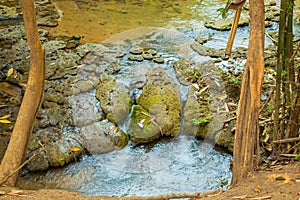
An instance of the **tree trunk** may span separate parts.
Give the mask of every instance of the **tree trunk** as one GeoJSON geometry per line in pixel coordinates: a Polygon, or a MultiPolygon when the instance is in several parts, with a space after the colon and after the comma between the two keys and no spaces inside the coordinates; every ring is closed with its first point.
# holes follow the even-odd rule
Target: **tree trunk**
{"type": "Polygon", "coordinates": [[[22,163],[26,152],[29,139],[33,128],[36,115],[42,99],[44,85],[45,65],[45,60],[44,51],[39,40],[35,12],[33,0],[21,0],[25,29],[30,49],[30,71],[27,86],[21,106],[18,115],[9,144],[0,166],[0,182],[6,181],[6,185],[11,186],[15,186],[19,172],[15,173],[15,171],[22,163]]]}
{"type": "MultiPolygon", "coordinates": [[[[280,131],[279,110],[281,102],[281,94],[282,74],[285,60],[285,37],[286,13],[287,1],[285,0],[281,0],[280,12],[279,31],[278,39],[277,56],[277,60],[276,81],[275,95],[274,114],[274,131],[273,140],[283,139],[282,138],[283,133],[281,132],[280,131]]],[[[277,151],[278,149],[279,148],[275,148],[272,150],[277,151]]]]}
{"type": "Polygon", "coordinates": [[[259,129],[258,118],[259,113],[261,89],[264,75],[264,34],[265,30],[264,17],[264,0],[250,0],[250,38],[248,48],[248,57],[243,76],[239,105],[237,113],[237,121],[234,145],[233,160],[233,175],[231,185],[232,186],[236,185],[241,178],[247,176],[249,172],[253,170],[254,166],[254,154],[258,155],[258,133],[259,129]]]}

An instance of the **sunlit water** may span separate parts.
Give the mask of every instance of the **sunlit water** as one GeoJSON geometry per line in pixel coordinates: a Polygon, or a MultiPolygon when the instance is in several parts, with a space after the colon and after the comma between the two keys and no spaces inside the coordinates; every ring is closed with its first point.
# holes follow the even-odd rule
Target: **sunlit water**
{"type": "MultiPolygon", "coordinates": [[[[220,14],[217,10],[224,7],[226,2],[225,0],[218,0],[214,1],[206,0],[201,1],[197,0],[191,1],[183,0],[179,1],[139,0],[129,0],[119,1],[113,0],[107,1],[85,0],[78,1],[70,0],[52,0],[61,13],[61,19],[58,27],[48,29],[52,35],[78,35],[82,36],[82,42],[89,42],[100,43],[105,40],[116,34],[124,31],[138,28],[153,27],[161,27],[178,30],[192,37],[200,35],[210,36],[212,45],[218,48],[224,48],[230,31],[221,32],[205,28],[204,21],[216,20],[221,18],[220,14]]],[[[239,29],[237,33],[237,37],[235,45],[247,46],[247,41],[248,29],[239,29]]],[[[228,17],[232,17],[233,13],[231,10],[228,17]]]]}

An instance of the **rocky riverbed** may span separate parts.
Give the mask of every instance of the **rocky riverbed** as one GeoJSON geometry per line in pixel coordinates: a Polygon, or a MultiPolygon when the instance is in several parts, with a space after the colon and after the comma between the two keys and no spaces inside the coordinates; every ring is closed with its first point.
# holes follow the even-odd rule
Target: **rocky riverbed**
{"type": "MultiPolygon", "coordinates": [[[[43,29],[38,30],[46,52],[46,75],[44,100],[41,108],[38,113],[27,157],[37,152],[35,159],[26,166],[29,171],[41,171],[52,167],[63,166],[78,159],[84,154],[104,153],[125,147],[128,143],[132,144],[148,143],[163,137],[175,137],[181,134],[194,135],[198,138],[208,139],[221,146],[232,150],[232,144],[239,87],[239,82],[247,50],[242,48],[235,49],[232,54],[233,62],[224,56],[224,50],[208,47],[209,36],[199,37],[194,40],[180,33],[160,28],[156,29],[136,29],[128,34],[134,38],[120,40],[117,36],[101,44],[80,44],[80,36],[56,37],[49,37],[49,32],[43,29]]],[[[1,8],[0,53],[1,57],[0,92],[1,97],[0,116],[10,115],[9,120],[14,123],[25,90],[29,67],[29,52],[20,13],[20,8],[9,1],[1,1],[1,8]]],[[[36,1],[40,28],[46,27],[57,26],[60,15],[50,1],[36,1]]],[[[1,124],[0,158],[4,153],[13,125],[9,124],[1,124]]],[[[267,5],[266,24],[273,25],[278,18],[279,11],[274,8],[274,1],[268,1],[267,5]]],[[[224,23],[207,22],[205,26],[217,29],[224,29],[224,23]]],[[[267,66],[271,68],[274,64],[274,58],[266,51],[267,66]]]]}

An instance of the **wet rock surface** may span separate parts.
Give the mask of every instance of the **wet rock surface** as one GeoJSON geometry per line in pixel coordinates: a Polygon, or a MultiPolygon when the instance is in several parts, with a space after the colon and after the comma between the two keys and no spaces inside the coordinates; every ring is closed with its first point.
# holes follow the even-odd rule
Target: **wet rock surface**
{"type": "MultiPolygon", "coordinates": [[[[128,41],[119,45],[84,44],[77,47],[68,48],[66,40],[44,40],[43,45],[47,52],[46,61],[46,75],[44,100],[38,114],[34,131],[29,150],[28,157],[36,153],[37,155],[28,166],[28,170],[33,171],[45,170],[50,167],[62,166],[77,159],[84,153],[103,153],[122,148],[127,144],[129,139],[135,143],[147,143],[165,136],[175,137],[181,133],[181,118],[185,118],[186,127],[192,126],[197,127],[185,129],[190,134],[205,137],[198,132],[206,130],[203,126],[195,125],[190,122],[195,119],[209,118],[210,108],[210,102],[207,90],[200,91],[206,87],[199,71],[194,69],[191,61],[187,60],[185,64],[176,64],[185,53],[190,54],[194,51],[188,46],[194,42],[186,37],[185,47],[177,46],[177,42],[172,40],[168,37],[176,37],[169,32],[163,33],[159,31],[150,33],[146,40],[138,40],[133,43],[128,41]],[[133,61],[128,57],[141,52],[126,51],[131,46],[137,46],[139,50],[146,49],[144,53],[151,54],[154,58],[141,61],[133,61]],[[188,86],[190,90],[185,110],[186,114],[182,116],[182,109],[183,101],[180,86],[182,84],[188,86]],[[161,40],[168,45],[166,50],[161,47],[153,41],[161,40]],[[155,56],[161,60],[155,61],[155,56]],[[195,110],[199,111],[190,113],[195,110]],[[188,107],[192,105],[196,107],[188,107]]],[[[30,54],[24,39],[25,35],[22,26],[17,26],[6,29],[2,29],[3,33],[11,33],[19,37],[12,41],[8,35],[6,43],[12,45],[2,50],[5,56],[14,51],[14,56],[8,57],[3,65],[3,79],[7,81],[6,75],[11,66],[22,65],[21,70],[19,68],[13,69],[17,72],[16,80],[9,80],[10,82],[25,83],[29,68],[29,63],[25,56],[30,54]],[[20,54],[25,59],[18,59],[20,54]],[[19,54],[20,47],[24,51],[19,54]]],[[[44,35],[44,31],[39,31],[44,35]]],[[[16,116],[16,111],[12,116],[16,116]]]]}
{"type": "MultiPolygon", "coordinates": [[[[274,0],[268,0],[266,1],[265,2],[265,9],[266,27],[272,27],[273,25],[272,21],[273,22],[277,22],[279,21],[279,17],[280,11],[276,5],[276,1],[274,0]]],[[[205,26],[212,29],[224,31],[225,30],[230,30],[232,25],[233,11],[229,9],[228,13],[230,17],[225,19],[222,19],[219,15],[219,18],[215,20],[205,22],[205,26]]],[[[239,27],[248,26],[250,22],[249,19],[249,4],[247,1],[243,7],[243,8],[238,25],[239,27]]]]}
{"type": "MultiPolygon", "coordinates": [[[[215,141],[218,145],[231,149],[233,134],[229,129],[233,126],[234,120],[228,121],[228,129],[222,131],[223,122],[233,117],[232,112],[235,108],[235,100],[229,105],[224,100],[233,97],[237,97],[238,86],[231,81],[225,82],[226,91],[223,87],[217,67],[237,77],[242,73],[244,63],[237,64],[223,61],[229,59],[224,56],[224,50],[212,48],[205,45],[208,41],[207,37],[198,37],[196,41],[174,32],[161,29],[149,29],[149,33],[140,38],[124,41],[118,44],[111,41],[105,44],[80,44],[80,36],[54,38],[49,38],[46,30],[39,29],[39,34],[46,52],[46,73],[44,101],[38,113],[36,123],[27,158],[37,152],[37,157],[27,166],[30,171],[46,170],[50,167],[62,166],[79,158],[84,153],[103,153],[122,148],[127,145],[129,139],[134,143],[149,143],[165,136],[177,137],[181,132],[201,138],[208,138],[215,141]],[[201,57],[195,62],[191,57],[196,55],[201,57]],[[214,62],[205,63],[209,56],[214,62]],[[225,91],[231,95],[226,96],[225,91]]],[[[5,90],[4,84],[0,84],[1,98],[0,116],[9,113],[11,121],[15,121],[28,76],[29,68],[29,51],[23,26],[18,25],[0,29],[0,53],[1,83],[10,84],[14,89],[5,90]],[[14,71],[10,75],[9,70],[14,71]]],[[[40,26],[56,26],[59,16],[54,7],[49,1],[39,1],[35,3],[38,8],[38,20],[40,26]]],[[[7,4],[0,7],[1,14],[8,20],[19,20],[20,12],[18,6],[7,4]]],[[[7,124],[0,124],[1,130],[1,144],[7,145],[12,126],[7,124]]],[[[275,19],[278,14],[271,1],[267,6],[266,19],[275,19]]],[[[240,47],[233,50],[232,58],[246,58],[247,49],[240,47]]],[[[271,58],[267,65],[271,65],[275,62],[271,58]]],[[[0,149],[0,158],[3,154],[5,149],[0,149]]],[[[232,79],[229,75],[226,80],[232,79]]],[[[218,29],[225,27],[212,27],[218,29]]]]}

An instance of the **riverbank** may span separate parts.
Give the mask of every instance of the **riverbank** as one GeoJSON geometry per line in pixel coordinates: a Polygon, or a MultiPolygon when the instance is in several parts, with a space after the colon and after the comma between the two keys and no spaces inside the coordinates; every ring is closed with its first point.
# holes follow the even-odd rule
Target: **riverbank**
{"type": "MultiPolygon", "coordinates": [[[[203,193],[201,198],[189,199],[192,200],[200,199],[209,200],[241,199],[261,200],[264,199],[280,200],[284,199],[295,200],[299,199],[300,195],[300,162],[291,162],[293,163],[276,165],[269,168],[260,169],[259,171],[255,171],[249,175],[249,177],[240,182],[240,184],[226,191],[217,191],[209,193],[203,193]]],[[[80,194],[64,190],[49,190],[45,189],[39,190],[13,190],[9,188],[0,188],[0,200],[21,200],[25,199],[40,200],[58,199],[73,200],[86,200],[90,199],[105,200],[122,200],[122,198],[114,197],[95,196],[91,197],[84,196],[80,194]]],[[[139,198],[126,198],[127,200],[132,199],[141,199],[139,198]]],[[[153,198],[148,198],[148,200],[155,199],[153,198]]]]}
{"type": "MultiPolygon", "coordinates": [[[[69,110],[66,98],[60,94],[70,95],[76,93],[85,92],[97,87],[98,83],[96,79],[83,80],[87,75],[82,73],[80,79],[72,80],[69,75],[77,75],[76,68],[83,69],[81,65],[80,67],[76,64],[85,64],[86,68],[81,72],[92,73],[98,73],[92,59],[93,58],[99,59],[99,52],[95,51],[90,55],[90,59],[86,63],[82,63],[82,58],[87,55],[86,48],[81,48],[81,51],[73,50],[79,46],[79,41],[80,37],[72,36],[59,40],[51,41],[47,35],[47,31],[39,30],[43,41],[50,50],[48,56],[48,70],[47,74],[48,79],[46,85],[47,92],[45,98],[45,102],[42,108],[47,108],[40,112],[38,118],[38,122],[39,128],[47,128],[46,131],[35,133],[36,139],[30,146],[31,150],[35,150],[41,146],[49,142],[56,145],[51,145],[57,149],[63,147],[68,157],[64,157],[60,154],[54,153],[56,157],[52,157],[52,167],[63,165],[75,158],[80,157],[84,148],[92,151],[94,148],[90,146],[83,146],[78,146],[78,138],[71,137],[71,139],[59,141],[58,133],[69,137],[72,130],[68,129],[65,133],[58,128],[68,125],[74,125],[71,119],[69,110]],[[68,90],[68,84],[76,84],[72,91],[68,90]],[[52,129],[55,125],[57,129],[52,129]],[[58,145],[54,144],[58,141],[58,145]],[[67,84],[62,84],[67,82],[67,84]],[[51,111],[46,111],[51,109],[51,111]],[[59,110],[62,112],[57,112],[59,110]]],[[[230,89],[232,93],[226,97],[217,95],[216,102],[226,106],[224,110],[216,109],[220,114],[224,111],[229,112],[231,116],[227,116],[225,125],[228,126],[230,121],[232,127],[227,127],[229,135],[229,139],[227,139],[227,148],[230,148],[231,140],[234,129],[235,111],[237,103],[240,77],[242,70],[238,68],[234,68],[234,64],[241,64],[245,59],[246,49],[239,49],[238,53],[233,57],[242,62],[235,63],[228,62],[230,65],[228,69],[231,74],[225,78],[229,83],[230,87],[225,88],[230,89]]],[[[5,65],[3,69],[7,70],[2,74],[8,74],[8,70],[13,66],[22,66],[23,68],[15,68],[16,74],[12,74],[12,77],[22,78],[17,80],[17,83],[26,83],[26,74],[29,70],[23,66],[28,66],[28,52],[24,38],[24,32],[17,36],[22,42],[17,41],[15,37],[10,37],[4,33],[5,42],[4,42],[6,49],[10,49],[16,43],[15,49],[27,52],[16,58],[12,58],[10,65],[5,65]]],[[[252,189],[246,192],[245,188],[234,192],[233,196],[224,197],[225,194],[230,194],[230,190],[224,193],[215,196],[214,198],[224,199],[233,197],[246,198],[245,195],[254,195],[255,199],[257,197],[269,198],[269,191],[277,191],[275,187],[281,187],[282,181],[285,177],[279,177],[277,181],[273,181],[275,185],[269,189],[262,183],[258,186],[252,185],[245,180],[249,184],[240,186],[252,189]],[[237,193],[242,190],[245,193],[237,193]],[[266,190],[266,193],[261,192],[266,190]],[[252,193],[253,191],[257,193],[252,193]]],[[[74,197],[82,199],[83,197],[77,194],[54,190],[42,190],[26,193],[28,197],[42,199],[42,195],[48,199],[53,195],[61,195],[55,198],[66,196],[65,198],[74,197]]],[[[82,118],[76,118],[76,123],[82,126],[95,121],[92,120],[102,120],[104,116],[102,112],[101,115],[86,114],[85,110],[93,111],[85,107],[79,112],[82,118]],[[85,113],[82,117],[81,113],[85,113]]],[[[200,54],[204,54],[208,56],[221,58],[222,51],[216,51],[211,48],[206,49],[199,41],[192,46],[195,51],[200,54]]],[[[199,87],[196,96],[200,93],[201,100],[201,93],[205,93],[207,89],[205,89],[207,83],[200,81],[201,85],[194,84],[193,87],[199,87]]],[[[116,73],[120,70],[119,66],[115,65],[109,65],[110,68],[107,72],[111,75],[116,73]]],[[[20,99],[10,99],[6,98],[6,103],[15,103],[15,109],[19,104],[20,99]],[[11,102],[11,100],[17,100],[17,102],[11,102]]],[[[216,75],[210,72],[205,74],[214,79],[215,84],[222,82],[218,77],[211,76],[211,74],[216,75]]],[[[17,97],[24,91],[24,87],[20,85],[15,88],[17,91],[17,97]]],[[[269,85],[272,85],[273,74],[271,72],[267,79],[269,85]]],[[[48,168],[46,160],[43,164],[38,166],[44,170],[48,168]]],[[[294,195],[295,191],[283,190],[282,195],[287,193],[294,195]]],[[[8,126],[7,135],[2,133],[1,136],[9,138],[9,128],[12,126],[8,126]]],[[[94,47],[98,48],[102,45],[94,45],[87,51],[92,52],[94,47]]],[[[266,88],[265,92],[266,96],[270,95],[270,88],[266,88]]],[[[42,152],[42,157],[51,150],[49,148],[42,152]]],[[[193,71],[192,78],[197,78],[198,72],[193,71]]],[[[116,126],[109,129],[111,133],[117,131],[116,126]]],[[[7,31],[11,33],[20,28],[11,28],[7,31]]],[[[281,196],[281,198],[289,197],[293,200],[296,196],[281,196]]],[[[18,111],[14,110],[12,117],[15,118],[18,111]]],[[[267,64],[272,72],[274,65],[267,64]]],[[[273,173],[278,173],[283,171],[276,169],[273,173]]],[[[254,179],[252,183],[257,184],[258,179],[254,179]]],[[[276,194],[270,198],[277,199],[276,194]]],[[[160,133],[159,125],[156,132],[160,133]]],[[[79,105],[85,101],[78,101],[79,105]]],[[[163,81],[165,85],[171,84],[163,81]]],[[[139,121],[139,125],[145,125],[139,121]]],[[[104,133],[108,130],[100,130],[104,133]]],[[[295,181],[289,181],[292,183],[298,183],[295,181]]],[[[292,186],[297,189],[297,185],[292,186]]],[[[261,174],[256,175],[260,178],[261,174]]],[[[200,41],[202,38],[196,38],[200,41]]],[[[95,142],[92,138],[89,140],[95,142]]],[[[143,82],[137,82],[141,84],[143,82]]],[[[79,99],[73,99],[77,101],[79,99]]],[[[213,198],[211,196],[207,198],[213,198]]]]}

